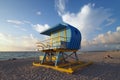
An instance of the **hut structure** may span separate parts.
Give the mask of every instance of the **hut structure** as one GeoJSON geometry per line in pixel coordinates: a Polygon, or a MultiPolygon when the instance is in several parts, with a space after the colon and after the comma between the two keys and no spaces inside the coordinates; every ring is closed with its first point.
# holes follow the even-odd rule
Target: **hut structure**
{"type": "Polygon", "coordinates": [[[82,67],[84,67],[92,63],[90,62],[87,63],[79,61],[77,54],[77,52],[81,47],[81,35],[80,31],[76,28],[68,24],[64,23],[62,24],[58,24],[55,26],[51,28],[40,33],[41,34],[49,36],[50,38],[41,42],[37,42],[37,44],[38,50],[39,50],[45,54],[39,57],[40,62],[33,62],[34,67],[35,66],[39,66],[43,67],[50,68],[63,72],[72,73],[76,70],[82,67]]]}

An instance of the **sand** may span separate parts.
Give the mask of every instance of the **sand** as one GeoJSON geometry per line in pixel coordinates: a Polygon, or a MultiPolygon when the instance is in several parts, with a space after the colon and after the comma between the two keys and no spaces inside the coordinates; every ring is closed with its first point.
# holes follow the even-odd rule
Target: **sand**
{"type": "Polygon", "coordinates": [[[32,66],[32,61],[33,63],[34,59],[18,59],[12,60],[0,61],[0,80],[120,80],[120,52],[87,52],[79,55],[79,59],[83,61],[92,61],[95,63],[88,67],[81,69],[77,71],[73,74],[68,74],[59,72],[51,69],[47,69],[45,68],[32,66]],[[108,53],[109,55],[113,58],[108,57],[108,53]]]}

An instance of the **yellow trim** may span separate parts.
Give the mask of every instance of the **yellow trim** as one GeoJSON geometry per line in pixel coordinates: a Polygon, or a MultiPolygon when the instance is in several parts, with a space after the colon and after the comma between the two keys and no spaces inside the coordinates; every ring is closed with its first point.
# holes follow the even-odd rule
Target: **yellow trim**
{"type": "Polygon", "coordinates": [[[33,63],[34,66],[41,67],[49,68],[60,71],[60,72],[73,73],[73,70],[70,69],[60,68],[56,66],[55,68],[55,66],[43,65],[39,63],[33,63]]]}
{"type": "Polygon", "coordinates": [[[66,32],[66,27],[64,30],[64,38],[65,36],[64,41],[66,41],[66,35],[67,37],[66,32]]]}
{"type": "Polygon", "coordinates": [[[58,42],[62,41],[60,39],[60,30],[58,34],[59,38],[59,41],[58,42]]]}
{"type": "Polygon", "coordinates": [[[52,47],[52,34],[51,32],[50,39],[50,44],[52,47]]]}
{"type": "MultiPolygon", "coordinates": [[[[91,62],[86,63],[82,62],[83,63],[79,62],[81,63],[78,62],[76,66],[70,66],[72,67],[68,66],[68,68],[63,68],[59,66],[55,66],[47,65],[48,64],[45,65],[38,63],[33,62],[33,66],[42,67],[49,68],[62,72],[70,73],[71,74],[75,71],[81,68],[83,68],[93,63],[91,62]]],[[[64,66],[68,65],[69,64],[65,64],[64,66]]],[[[73,64],[72,62],[71,65],[73,64]]]]}
{"type": "Polygon", "coordinates": [[[58,31],[58,36],[56,44],[57,42],[59,45],[60,41],[60,31],[58,31]]]}

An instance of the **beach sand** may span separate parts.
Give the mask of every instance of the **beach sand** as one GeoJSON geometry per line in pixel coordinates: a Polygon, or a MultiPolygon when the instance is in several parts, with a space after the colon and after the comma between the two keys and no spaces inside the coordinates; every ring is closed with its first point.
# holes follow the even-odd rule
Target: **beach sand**
{"type": "Polygon", "coordinates": [[[115,51],[117,52],[111,51],[113,52],[108,51],[110,52],[86,52],[82,54],[79,55],[79,60],[86,61],[93,61],[94,63],[88,67],[81,69],[77,71],[73,74],[62,73],[54,70],[45,68],[32,66],[32,61],[33,63],[34,59],[22,59],[10,60],[0,61],[0,80],[120,80],[120,52],[115,51]]]}

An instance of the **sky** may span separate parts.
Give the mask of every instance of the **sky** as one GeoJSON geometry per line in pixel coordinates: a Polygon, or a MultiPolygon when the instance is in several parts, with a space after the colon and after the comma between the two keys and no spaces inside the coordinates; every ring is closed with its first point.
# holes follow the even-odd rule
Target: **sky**
{"type": "Polygon", "coordinates": [[[46,39],[46,36],[40,34],[40,32],[52,27],[57,24],[65,22],[75,27],[80,31],[82,35],[81,50],[89,51],[104,50],[113,50],[120,49],[120,5],[119,7],[120,0],[70,0],[0,0],[0,51],[31,51],[36,50],[36,42],[39,41],[46,39]]]}

